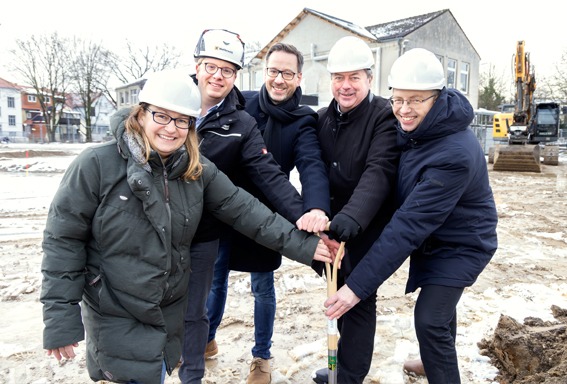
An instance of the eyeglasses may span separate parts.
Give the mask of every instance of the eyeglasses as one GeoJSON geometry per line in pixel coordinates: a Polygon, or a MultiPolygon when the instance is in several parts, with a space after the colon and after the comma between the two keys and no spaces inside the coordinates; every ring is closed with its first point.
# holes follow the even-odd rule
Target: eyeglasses
{"type": "Polygon", "coordinates": [[[295,77],[296,73],[293,72],[288,70],[281,71],[275,68],[266,68],[266,73],[268,76],[273,78],[277,78],[279,74],[281,74],[283,79],[288,81],[293,79],[295,77]]]}
{"type": "Polygon", "coordinates": [[[437,96],[438,95],[434,94],[424,99],[413,98],[413,99],[406,100],[402,98],[395,98],[391,97],[390,96],[389,101],[392,106],[399,107],[403,106],[404,102],[408,104],[406,105],[411,108],[412,107],[418,106],[430,99],[437,96]]]}
{"type": "Polygon", "coordinates": [[[212,63],[210,63],[204,62],[205,70],[208,73],[212,75],[216,74],[219,69],[220,69],[222,77],[227,79],[233,77],[236,72],[236,70],[232,68],[228,67],[220,67],[212,63]]]}
{"type": "Polygon", "coordinates": [[[166,125],[173,121],[176,127],[180,129],[188,129],[194,125],[196,119],[193,117],[187,117],[173,118],[167,114],[162,112],[152,111],[146,107],[145,109],[152,114],[153,120],[157,123],[162,125],[166,125]]]}

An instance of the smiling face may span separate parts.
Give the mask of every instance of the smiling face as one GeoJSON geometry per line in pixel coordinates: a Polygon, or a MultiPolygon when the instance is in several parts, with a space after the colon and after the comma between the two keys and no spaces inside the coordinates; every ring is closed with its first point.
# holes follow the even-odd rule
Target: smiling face
{"type": "Polygon", "coordinates": [[[405,100],[400,104],[396,103],[392,106],[394,115],[400,123],[401,128],[405,131],[408,132],[414,131],[421,123],[435,102],[436,97],[430,97],[436,95],[435,91],[429,90],[407,90],[393,89],[392,99],[398,99],[405,100]],[[407,100],[411,100],[409,106],[407,100]],[[411,102],[411,101],[416,100],[419,102],[411,102]]]}
{"type": "Polygon", "coordinates": [[[287,100],[290,99],[300,85],[302,76],[298,71],[297,57],[293,54],[282,51],[275,51],[271,53],[265,67],[284,72],[291,72],[295,73],[294,77],[290,80],[285,80],[280,72],[275,78],[268,75],[266,70],[264,73],[264,79],[266,88],[270,98],[274,104],[278,104],[287,100]]]}
{"type": "Polygon", "coordinates": [[[201,93],[202,103],[202,114],[206,114],[208,109],[222,101],[230,92],[233,89],[237,74],[237,69],[235,65],[226,61],[208,57],[206,57],[199,60],[199,62],[196,67],[196,77],[198,81],[198,86],[201,93]],[[222,72],[222,68],[231,68],[234,70],[234,74],[228,78],[223,77],[222,72]],[[219,69],[213,74],[207,72],[205,63],[212,64],[219,69]]]}
{"type": "Polygon", "coordinates": [[[357,106],[367,97],[371,87],[372,76],[369,77],[366,70],[356,70],[358,71],[349,72],[333,73],[331,76],[331,83],[332,93],[334,98],[340,106],[340,111],[343,113],[347,112],[353,109],[357,106]]]}
{"type": "Polygon", "coordinates": [[[156,115],[165,114],[172,118],[183,118],[190,119],[189,117],[169,110],[158,107],[154,105],[150,105],[137,119],[142,127],[152,149],[156,151],[164,161],[175,151],[185,144],[189,130],[177,128],[173,119],[167,124],[161,124],[156,122],[152,114],[153,111],[156,115]]]}

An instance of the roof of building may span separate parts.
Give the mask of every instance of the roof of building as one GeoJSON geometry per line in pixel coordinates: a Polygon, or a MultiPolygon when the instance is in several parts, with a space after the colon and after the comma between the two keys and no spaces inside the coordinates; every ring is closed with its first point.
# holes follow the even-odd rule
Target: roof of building
{"type": "Polygon", "coordinates": [[[317,16],[322,18],[336,25],[349,31],[349,32],[353,32],[363,37],[370,39],[375,40],[376,37],[366,29],[355,24],[349,21],[343,20],[339,18],[325,14],[321,12],[308,8],[304,8],[304,12],[310,13],[317,16]]]}
{"type": "Polygon", "coordinates": [[[15,89],[19,90],[20,88],[15,84],[2,78],[0,78],[0,88],[8,88],[15,89]]]}
{"type": "Polygon", "coordinates": [[[418,29],[446,12],[451,12],[447,9],[397,20],[366,27],[367,30],[379,41],[389,40],[404,37],[418,29]]]}
{"type": "MultiPolygon", "coordinates": [[[[443,9],[438,11],[397,20],[379,24],[363,28],[351,22],[308,8],[305,8],[290,22],[263,48],[255,55],[252,58],[262,59],[273,44],[280,41],[304,19],[308,15],[313,15],[344,29],[349,32],[355,34],[369,42],[375,41],[382,42],[402,38],[422,27],[447,12],[454,18],[454,17],[449,9],[443,9]]],[[[464,37],[468,38],[463,30],[464,37]]]]}

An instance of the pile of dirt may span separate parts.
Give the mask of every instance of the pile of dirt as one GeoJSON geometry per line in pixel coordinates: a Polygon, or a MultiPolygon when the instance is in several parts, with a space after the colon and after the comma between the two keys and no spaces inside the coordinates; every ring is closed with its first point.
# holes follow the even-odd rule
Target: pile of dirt
{"type": "Polygon", "coordinates": [[[478,345],[481,354],[490,357],[493,365],[499,369],[500,374],[497,380],[502,384],[531,384],[535,383],[554,384],[565,384],[567,376],[567,310],[552,305],[551,311],[557,322],[544,321],[539,318],[531,317],[524,319],[524,324],[521,324],[509,316],[501,315],[491,340],[483,339],[478,345]]]}

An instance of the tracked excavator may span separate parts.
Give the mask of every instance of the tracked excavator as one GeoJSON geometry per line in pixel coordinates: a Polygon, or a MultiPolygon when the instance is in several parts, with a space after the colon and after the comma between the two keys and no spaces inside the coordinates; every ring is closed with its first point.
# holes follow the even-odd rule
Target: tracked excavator
{"type": "Polygon", "coordinates": [[[534,93],[536,86],[534,69],[530,62],[529,52],[525,52],[525,41],[518,41],[514,58],[514,70],[516,90],[515,97],[515,103],[512,124],[507,123],[507,133],[508,139],[507,144],[497,144],[494,150],[493,164],[493,171],[508,171],[541,172],[541,157],[543,156],[545,164],[558,165],[558,146],[553,144],[557,142],[560,122],[559,118],[560,108],[559,104],[554,102],[534,103],[534,93]]]}

